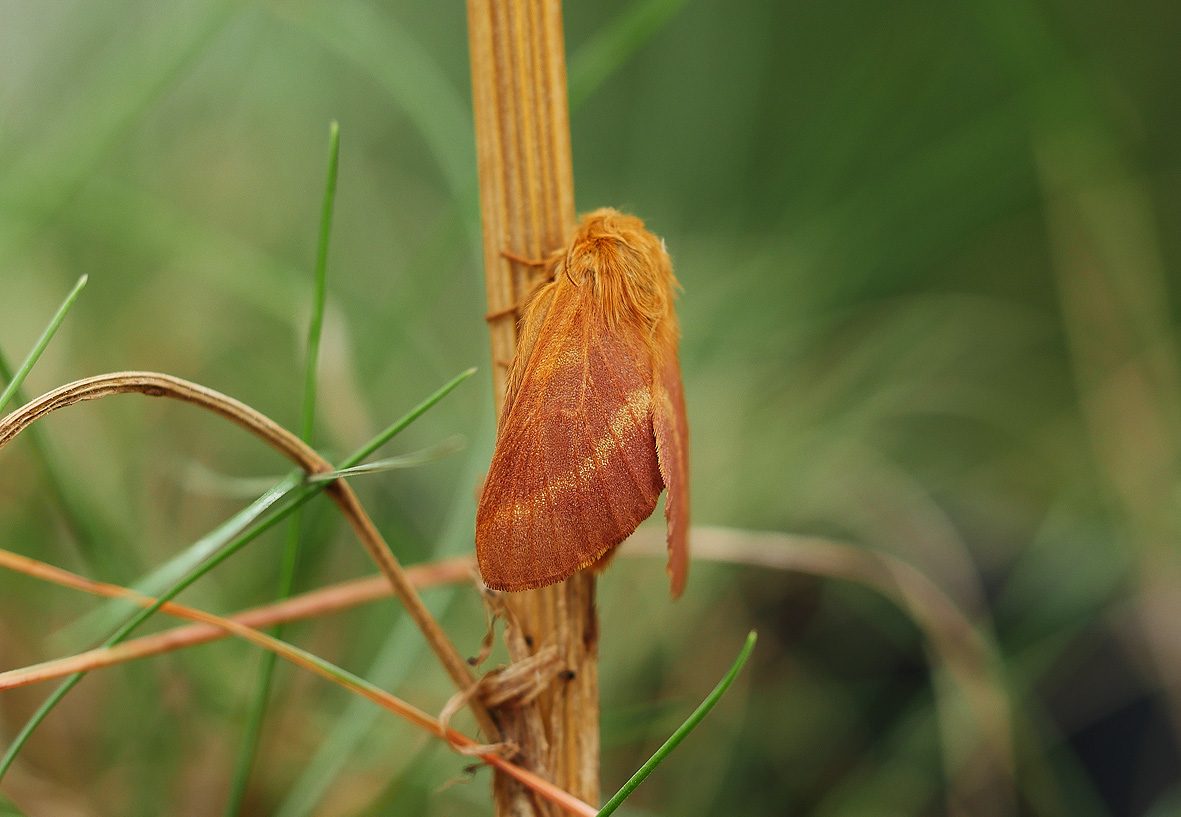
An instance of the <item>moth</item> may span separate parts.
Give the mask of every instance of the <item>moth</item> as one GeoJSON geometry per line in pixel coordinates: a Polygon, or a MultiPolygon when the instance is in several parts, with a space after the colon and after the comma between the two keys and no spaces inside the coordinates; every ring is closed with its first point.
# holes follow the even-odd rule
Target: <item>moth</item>
{"type": "Polygon", "coordinates": [[[488,588],[517,592],[559,582],[603,560],[653,512],[662,491],[667,489],[666,510],[669,573],[672,596],[679,596],[686,583],[689,529],[688,432],[678,356],[679,329],[673,305],[678,284],[663,241],[648,231],[640,219],[608,208],[585,215],[568,245],[549,256],[545,263],[548,279],[524,303],[492,460],[476,513],[476,547],[480,571],[488,588]]]}

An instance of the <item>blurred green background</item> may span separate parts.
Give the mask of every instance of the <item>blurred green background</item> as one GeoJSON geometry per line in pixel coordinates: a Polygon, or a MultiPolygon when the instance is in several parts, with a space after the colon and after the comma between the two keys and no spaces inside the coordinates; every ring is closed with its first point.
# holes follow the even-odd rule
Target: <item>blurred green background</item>
{"type": "MultiPolygon", "coordinates": [[[[729,697],[628,803],[630,815],[1180,815],[1181,595],[1177,552],[1181,406],[1174,327],[1181,234],[1181,16],[1172,2],[808,3],[603,0],[565,8],[578,207],[612,205],[641,214],[668,241],[681,283],[682,360],[692,429],[694,516],[703,549],[789,563],[799,538],[752,539],[717,527],[823,537],[912,567],[976,626],[977,642],[935,612],[892,602],[822,541],[808,570],[697,561],[684,599],[670,604],[659,559],[618,559],[601,582],[604,788],[614,790],[713,685],[752,626],[762,634],[756,656],[729,697]],[[985,742],[985,734],[1010,735],[1013,768],[985,742]],[[1001,705],[980,721],[965,688],[1001,705]],[[924,636],[931,614],[953,634],[938,644],[924,636]]],[[[214,386],[295,428],[329,120],[339,120],[343,137],[316,443],[332,457],[351,450],[458,371],[477,364],[483,371],[397,440],[405,452],[462,432],[466,450],[427,467],[357,480],[363,500],[406,563],[471,551],[475,493],[491,451],[493,425],[462,2],[0,2],[0,348],[19,361],[76,277],[88,272],[90,286],[26,386],[32,394],[99,371],[153,368],[214,386]]],[[[0,453],[0,543],[101,579],[129,583],[235,512],[244,500],[216,494],[201,474],[272,475],[284,464],[242,433],[186,407],[126,397],[72,408],[41,424],[81,518],[68,522],[26,440],[0,453]]],[[[29,815],[221,815],[259,655],[242,644],[224,643],[90,676],[41,727],[3,787],[29,815]]],[[[341,691],[284,666],[245,813],[263,815],[489,814],[487,772],[460,786],[465,759],[341,691]]],[[[391,601],[290,629],[288,637],[434,711],[451,690],[391,601]]],[[[70,653],[90,644],[69,627],[94,600],[0,572],[0,670],[70,653]]],[[[264,602],[273,592],[282,537],[269,537],[236,557],[184,597],[218,612],[264,602]]],[[[297,582],[302,590],[372,570],[331,507],[313,506],[297,582]]],[[[475,592],[464,586],[427,595],[464,652],[476,652],[485,621],[475,592]]],[[[6,743],[50,689],[40,685],[0,695],[0,746],[6,743]]]]}

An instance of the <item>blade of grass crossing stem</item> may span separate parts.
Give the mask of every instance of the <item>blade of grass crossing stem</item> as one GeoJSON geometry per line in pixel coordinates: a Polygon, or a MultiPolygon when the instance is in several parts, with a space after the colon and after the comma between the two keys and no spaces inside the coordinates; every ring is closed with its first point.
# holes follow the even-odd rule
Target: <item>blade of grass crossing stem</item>
{"type": "MultiPolygon", "coordinates": [[[[300,429],[300,438],[311,445],[314,429],[317,386],[317,367],[326,299],[327,264],[339,162],[339,124],[333,120],[329,129],[329,156],[313,281],[313,299],[307,339],[303,396],[300,429]]],[[[272,652],[262,654],[257,683],[225,811],[226,817],[236,817],[240,812],[262,731],[278,656],[272,652]]],[[[287,599],[292,593],[301,537],[302,511],[297,509],[292,514],[288,522],[278,585],[277,600],[287,599]]],[[[271,634],[279,640],[283,636],[283,625],[272,628],[271,634]]]]}
{"type": "Polygon", "coordinates": [[[83,275],[77,282],[60,306],[30,352],[0,395],[0,413],[4,408],[20,388],[23,382],[46,348],[87,283],[88,276],[83,275]]]}
{"type": "MultiPolygon", "coordinates": [[[[165,602],[171,599],[244,546],[276,525],[303,504],[326,488],[325,484],[303,485],[302,478],[293,477],[296,495],[290,502],[237,537],[158,598],[155,604],[137,613],[104,642],[102,646],[114,646],[122,641],[165,602]]],[[[340,467],[352,467],[378,449],[476,372],[472,367],[453,378],[347,458],[340,467]]],[[[65,680],[31,717],[0,760],[0,782],[2,780],[29,736],[59,702],[81,679],[86,673],[78,673],[65,680]]],[[[276,493],[286,494],[292,492],[285,479],[264,497],[276,493]]],[[[244,511],[234,518],[242,518],[244,511]]]]}
{"type": "Polygon", "coordinates": [[[614,812],[648,776],[681,742],[704,718],[729,688],[751,655],[757,639],[757,632],[751,631],[748,635],[745,643],[731,668],[711,692],[686,720],[657,751],[624,785],[603,807],[598,813],[598,817],[606,817],[614,812]]]}
{"type": "Polygon", "coordinates": [[[310,442],[313,434],[317,387],[317,369],[326,301],[327,265],[335,203],[339,162],[340,140],[338,122],[332,121],[329,130],[329,157],[321,215],[314,279],[313,301],[307,339],[303,401],[300,432],[301,438],[310,442]]]}

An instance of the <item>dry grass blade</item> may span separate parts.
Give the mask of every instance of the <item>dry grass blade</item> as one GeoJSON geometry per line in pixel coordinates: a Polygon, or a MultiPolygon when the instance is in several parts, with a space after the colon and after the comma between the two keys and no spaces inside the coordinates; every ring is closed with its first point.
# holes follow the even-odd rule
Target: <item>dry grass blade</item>
{"type": "MultiPolygon", "coordinates": [[[[30,425],[55,411],[80,402],[121,394],[142,394],[155,397],[166,397],[193,404],[222,416],[254,434],[309,473],[321,473],[333,470],[333,466],[299,438],[269,418],[243,403],[211,389],[170,375],[150,372],[121,372],[95,376],[64,385],[33,400],[0,420],[0,449],[30,425]]],[[[461,691],[475,682],[465,662],[419,598],[403,569],[347,482],[340,480],[325,488],[426,638],[432,649],[461,691]]],[[[471,707],[481,727],[490,738],[499,734],[496,725],[478,701],[471,701],[471,707]]]]}
{"type": "MultiPolygon", "coordinates": [[[[95,649],[27,667],[0,672],[0,691],[65,677],[75,672],[86,672],[212,642],[230,636],[223,628],[205,624],[193,624],[128,641],[115,647],[95,649]]],[[[276,624],[310,619],[345,610],[390,596],[393,591],[385,577],[377,575],[344,582],[296,596],[284,601],[233,614],[227,618],[259,630],[276,624]]],[[[407,568],[408,579],[419,589],[470,580],[472,565],[470,558],[459,557],[407,568]]],[[[0,550],[0,565],[9,566],[9,552],[0,550]]]]}
{"type": "MultiPolygon", "coordinates": [[[[414,725],[448,742],[461,751],[482,745],[465,735],[445,726],[438,720],[409,703],[301,649],[237,621],[173,602],[165,602],[160,609],[167,614],[217,628],[251,643],[370,700],[414,725]]],[[[62,586],[101,596],[126,598],[145,608],[156,604],[156,599],[117,585],[95,581],[33,559],[0,550],[0,564],[12,570],[62,586]]],[[[475,756],[524,785],[541,797],[572,814],[589,816],[597,813],[596,809],[531,772],[493,753],[483,752],[475,756]]]]}

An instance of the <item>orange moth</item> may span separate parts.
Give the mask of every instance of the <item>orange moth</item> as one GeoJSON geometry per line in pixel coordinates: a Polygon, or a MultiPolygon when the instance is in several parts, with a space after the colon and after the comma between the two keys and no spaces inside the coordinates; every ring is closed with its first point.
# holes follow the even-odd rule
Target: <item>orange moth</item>
{"type": "Polygon", "coordinates": [[[688,486],[687,427],[677,350],[679,333],[674,307],[676,280],[663,241],[646,230],[640,219],[607,208],[585,215],[568,246],[552,254],[545,262],[548,279],[524,304],[494,454],[477,511],[476,544],[479,567],[486,585],[496,590],[521,591],[559,582],[604,559],[654,511],[662,490],[667,489],[668,571],[674,598],[682,592],[687,575],[688,486]]]}

